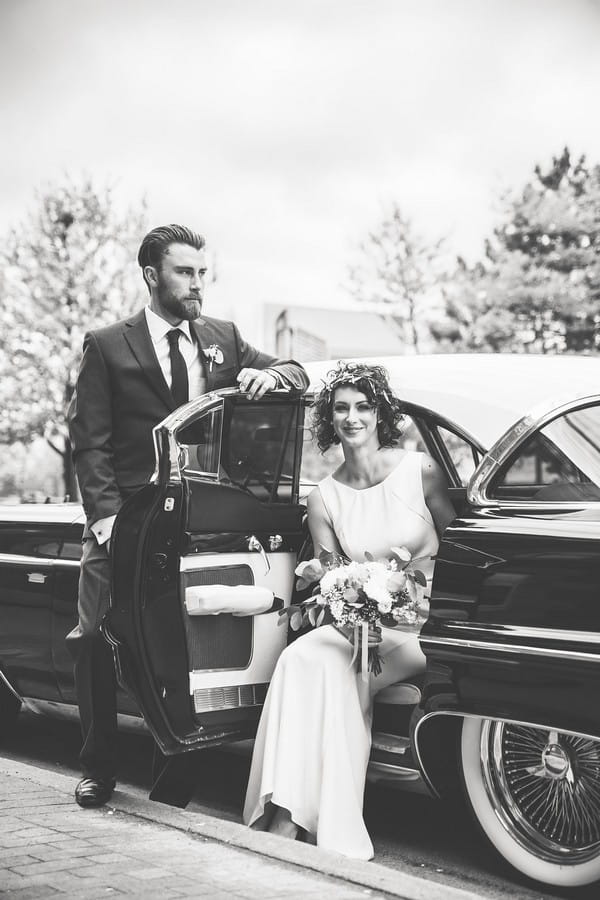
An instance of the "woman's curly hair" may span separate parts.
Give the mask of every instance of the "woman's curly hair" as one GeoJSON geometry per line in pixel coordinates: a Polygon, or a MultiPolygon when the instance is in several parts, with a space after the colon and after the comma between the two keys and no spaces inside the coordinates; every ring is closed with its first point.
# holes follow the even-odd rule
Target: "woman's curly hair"
{"type": "Polygon", "coordinates": [[[346,362],[340,359],[335,369],[330,371],[325,378],[324,386],[316,397],[313,408],[312,430],[322,454],[334,444],[339,444],[340,440],[333,428],[333,405],[336,389],[349,386],[363,393],[378,412],[377,432],[381,447],[393,447],[399,442],[402,433],[401,426],[404,419],[401,402],[392,392],[387,371],[382,366],[356,362],[346,362]]]}

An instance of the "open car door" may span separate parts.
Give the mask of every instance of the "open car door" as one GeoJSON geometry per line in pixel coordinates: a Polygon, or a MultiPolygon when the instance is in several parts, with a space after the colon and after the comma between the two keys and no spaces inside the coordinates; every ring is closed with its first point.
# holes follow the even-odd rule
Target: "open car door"
{"type": "Polygon", "coordinates": [[[171,755],[253,735],[275,662],[287,643],[287,626],[279,623],[279,610],[291,600],[297,555],[303,540],[304,507],[298,503],[304,398],[286,393],[272,393],[255,402],[232,388],[202,396],[177,410],[154,430],[157,465],[152,481],[126,502],[118,515],[114,530],[112,599],[104,630],[114,648],[119,681],[134,696],[163,755],[171,755]]]}

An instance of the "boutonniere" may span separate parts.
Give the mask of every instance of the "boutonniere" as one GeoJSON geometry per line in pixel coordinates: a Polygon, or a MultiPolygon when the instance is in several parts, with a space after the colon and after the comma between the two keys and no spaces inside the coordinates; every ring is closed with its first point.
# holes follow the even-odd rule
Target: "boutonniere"
{"type": "Polygon", "coordinates": [[[209,363],[209,372],[212,372],[213,364],[219,365],[223,363],[224,357],[222,350],[217,344],[213,344],[203,350],[204,355],[209,363]]]}

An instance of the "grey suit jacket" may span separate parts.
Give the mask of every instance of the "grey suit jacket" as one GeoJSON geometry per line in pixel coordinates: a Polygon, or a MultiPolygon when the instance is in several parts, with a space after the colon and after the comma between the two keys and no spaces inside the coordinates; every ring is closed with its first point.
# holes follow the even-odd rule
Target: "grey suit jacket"
{"type": "MultiPolygon", "coordinates": [[[[157,359],[147,326],[145,314],[143,309],[132,317],[85,334],[83,354],[75,391],[67,413],[73,456],[88,525],[117,513],[125,497],[148,481],[154,469],[153,427],[174,410],[176,406],[157,359]]],[[[208,391],[236,385],[236,377],[242,368],[274,368],[289,388],[304,391],[308,385],[308,378],[302,366],[292,360],[279,360],[256,349],[244,341],[233,322],[203,316],[191,324],[201,351],[215,343],[222,349],[223,364],[204,367],[208,391]]]]}

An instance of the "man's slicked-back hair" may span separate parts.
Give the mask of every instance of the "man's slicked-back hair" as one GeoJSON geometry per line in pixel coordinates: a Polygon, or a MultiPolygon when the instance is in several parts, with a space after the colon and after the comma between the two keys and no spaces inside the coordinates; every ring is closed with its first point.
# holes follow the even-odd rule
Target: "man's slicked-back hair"
{"type": "MultiPolygon", "coordinates": [[[[205,247],[205,237],[185,226],[173,224],[153,228],[143,239],[138,252],[138,261],[143,273],[146,266],[150,266],[160,269],[163,256],[168,252],[169,246],[176,243],[188,245],[199,251],[205,247]]],[[[144,273],[144,280],[147,280],[144,273]]]]}

